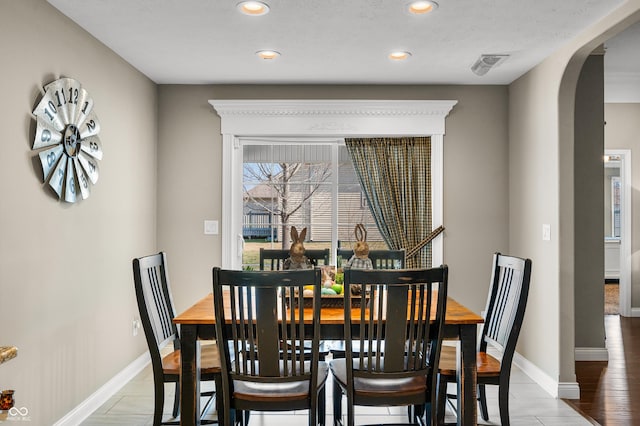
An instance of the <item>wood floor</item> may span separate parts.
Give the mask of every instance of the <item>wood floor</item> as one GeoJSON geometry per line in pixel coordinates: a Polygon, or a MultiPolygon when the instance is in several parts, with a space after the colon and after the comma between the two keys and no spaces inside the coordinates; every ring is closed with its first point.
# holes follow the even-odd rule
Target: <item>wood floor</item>
{"type": "Polygon", "coordinates": [[[576,362],[576,374],[580,389],[580,400],[565,400],[572,406],[601,425],[609,426],[628,425],[640,425],[640,317],[621,317],[617,315],[605,315],[605,326],[609,356],[609,362],[576,362]]]}

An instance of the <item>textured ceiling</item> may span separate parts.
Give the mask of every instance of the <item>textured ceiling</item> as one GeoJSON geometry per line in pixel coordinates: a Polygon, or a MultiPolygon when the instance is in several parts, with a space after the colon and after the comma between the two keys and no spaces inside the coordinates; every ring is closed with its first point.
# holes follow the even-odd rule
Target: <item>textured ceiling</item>
{"type": "Polygon", "coordinates": [[[158,84],[264,83],[341,84],[508,84],[526,72],[585,28],[597,21],[621,4],[621,0],[439,0],[440,7],[428,16],[413,16],[405,12],[405,1],[379,0],[269,0],[270,13],[261,17],[244,16],[236,10],[236,0],[47,0],[54,6],[158,84]],[[481,54],[510,54],[510,58],[482,77],[474,75],[469,68],[481,54]],[[386,58],[391,50],[408,50],[413,56],[405,62],[393,62],[386,58]],[[281,52],[281,57],[271,61],[260,60],[254,53],[261,49],[273,49],[281,52]]]}

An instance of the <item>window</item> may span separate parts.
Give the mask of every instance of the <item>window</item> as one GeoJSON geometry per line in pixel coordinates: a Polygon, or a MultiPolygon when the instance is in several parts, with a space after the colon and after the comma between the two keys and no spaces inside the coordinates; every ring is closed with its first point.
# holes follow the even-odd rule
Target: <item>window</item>
{"type": "MultiPolygon", "coordinates": [[[[244,214],[244,146],[254,145],[258,142],[271,145],[276,139],[299,145],[339,145],[343,137],[396,136],[431,136],[432,146],[432,215],[434,228],[442,225],[442,148],[445,130],[445,118],[457,102],[448,100],[429,101],[415,100],[212,100],[210,102],[221,119],[220,124],[223,137],[221,222],[222,266],[226,268],[239,269],[242,265],[245,238],[243,234],[244,214]]],[[[442,252],[442,234],[433,241],[433,264],[443,263],[442,252]]],[[[334,235],[331,241],[337,244],[338,235],[334,235]]],[[[331,223],[338,223],[337,210],[335,218],[331,223]]]]}
{"type": "Polygon", "coordinates": [[[320,249],[329,248],[331,253],[336,253],[336,247],[351,248],[354,240],[354,226],[359,223],[364,224],[367,231],[367,239],[372,249],[386,247],[367,205],[349,155],[342,139],[331,141],[319,141],[307,140],[302,145],[299,141],[282,139],[264,140],[242,139],[243,159],[243,236],[244,240],[243,267],[257,268],[260,248],[288,249],[290,245],[289,231],[292,225],[298,229],[307,228],[307,240],[304,246],[309,249],[320,249]]]}

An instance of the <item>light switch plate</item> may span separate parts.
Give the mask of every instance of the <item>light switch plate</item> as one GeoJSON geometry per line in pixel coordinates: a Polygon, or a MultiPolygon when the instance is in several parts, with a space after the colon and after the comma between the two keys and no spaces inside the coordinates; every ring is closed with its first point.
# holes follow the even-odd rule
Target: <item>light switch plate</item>
{"type": "Polygon", "coordinates": [[[545,241],[550,241],[551,239],[551,233],[550,224],[543,224],[542,227],[542,240],[545,241]]]}
{"type": "Polygon", "coordinates": [[[205,220],[204,223],[204,234],[207,235],[217,235],[218,233],[218,221],[216,220],[205,220]]]}

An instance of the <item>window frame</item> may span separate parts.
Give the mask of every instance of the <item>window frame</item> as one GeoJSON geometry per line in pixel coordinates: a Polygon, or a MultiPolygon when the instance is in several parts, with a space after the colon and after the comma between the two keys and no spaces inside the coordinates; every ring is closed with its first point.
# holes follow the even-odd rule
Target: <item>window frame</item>
{"type": "MultiPolygon", "coordinates": [[[[241,269],[244,239],[242,234],[243,190],[243,163],[242,146],[243,140],[290,138],[301,142],[308,141],[316,143],[325,139],[329,144],[347,137],[431,136],[432,186],[432,225],[434,229],[443,224],[443,147],[445,128],[445,119],[457,101],[453,100],[426,101],[422,100],[237,100],[209,100],[220,119],[222,142],[222,191],[221,210],[222,268],[241,269]]],[[[444,263],[442,233],[432,241],[432,258],[434,266],[444,263]]]]}

